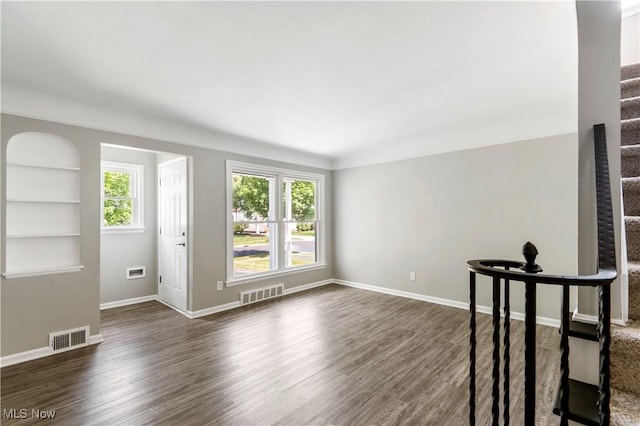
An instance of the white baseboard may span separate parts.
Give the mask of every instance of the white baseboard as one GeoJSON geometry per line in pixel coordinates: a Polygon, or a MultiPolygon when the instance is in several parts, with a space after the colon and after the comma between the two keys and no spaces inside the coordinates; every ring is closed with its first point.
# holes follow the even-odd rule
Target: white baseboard
{"type": "Polygon", "coordinates": [[[101,333],[100,333],[96,335],[91,335],[89,338],[89,345],[99,344],[100,343],[104,342],[104,339],[101,333]]]}
{"type": "MultiPolygon", "coordinates": [[[[39,348],[6,356],[0,358],[0,368],[37,359],[42,358],[60,353],[61,352],[53,352],[50,346],[39,348]]],[[[89,336],[89,342],[87,346],[82,346],[75,349],[71,349],[71,351],[92,345],[98,344],[104,341],[103,336],[100,334],[89,336]]]]}
{"type": "MultiPolygon", "coordinates": [[[[594,315],[582,314],[576,310],[573,314],[572,319],[576,321],[592,324],[596,324],[598,321],[598,317],[594,315]]],[[[624,326],[628,325],[624,321],[617,319],[611,319],[611,323],[615,325],[624,326]]]]}
{"type": "Polygon", "coordinates": [[[572,319],[576,321],[585,323],[594,324],[598,322],[598,317],[593,315],[582,314],[580,313],[576,310],[573,314],[572,319]]]}
{"type": "MultiPolygon", "coordinates": [[[[536,316],[536,322],[538,325],[542,325],[556,328],[560,328],[561,324],[561,320],[547,317],[540,316],[536,316]]],[[[521,312],[511,311],[511,318],[517,320],[521,321],[525,321],[525,314],[521,312]]]]}
{"type": "Polygon", "coordinates": [[[11,355],[5,356],[0,358],[0,366],[4,367],[24,362],[41,358],[48,356],[52,354],[51,348],[47,346],[11,355]]]}
{"type": "MultiPolygon", "coordinates": [[[[237,308],[241,306],[239,301],[237,301],[196,311],[188,311],[185,315],[192,319],[198,318],[217,313],[237,308]]],[[[331,279],[305,284],[284,289],[283,295],[287,295],[308,290],[330,284],[334,284],[335,280],[331,279]]]]}
{"type": "Polygon", "coordinates": [[[320,287],[331,284],[333,284],[337,281],[333,279],[329,279],[321,281],[315,282],[288,288],[285,288],[284,295],[294,294],[298,292],[309,290],[315,288],[320,287]]]}
{"type": "Polygon", "coordinates": [[[362,289],[396,296],[419,300],[436,304],[454,307],[462,309],[469,309],[469,304],[467,303],[446,299],[429,296],[422,294],[393,289],[349,281],[336,279],[332,281],[344,286],[362,289]]]}
{"type": "MultiPolygon", "coordinates": [[[[454,300],[435,297],[417,293],[409,292],[393,289],[348,281],[342,280],[332,280],[337,284],[350,287],[372,291],[402,297],[413,299],[446,306],[462,309],[469,310],[469,303],[454,300]]],[[[536,319],[537,324],[560,328],[560,320],[541,316],[537,316],[536,319]]],[[[476,312],[487,314],[492,314],[493,310],[490,306],[476,305],[476,312]]],[[[517,320],[524,321],[524,313],[511,311],[511,318],[517,320]]],[[[500,316],[504,316],[503,311],[500,316]]]]}
{"type": "Polygon", "coordinates": [[[150,296],[145,296],[133,298],[117,301],[104,303],[100,304],[100,310],[105,310],[125,306],[141,303],[152,301],[158,301],[158,295],[148,295],[150,296]]]}
{"type": "Polygon", "coordinates": [[[204,309],[195,311],[187,311],[185,314],[188,318],[193,319],[202,317],[229,310],[237,308],[241,306],[239,301],[236,301],[221,305],[219,305],[204,309]]]}

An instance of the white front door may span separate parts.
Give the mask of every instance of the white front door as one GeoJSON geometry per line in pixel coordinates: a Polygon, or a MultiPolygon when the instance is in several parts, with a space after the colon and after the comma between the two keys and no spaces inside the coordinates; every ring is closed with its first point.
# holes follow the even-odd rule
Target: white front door
{"type": "Polygon", "coordinates": [[[158,165],[159,185],[158,189],[159,199],[159,246],[158,273],[159,271],[158,295],[161,300],[183,311],[187,311],[188,263],[187,237],[188,233],[187,196],[187,159],[183,157],[176,160],[172,160],[158,165]]]}

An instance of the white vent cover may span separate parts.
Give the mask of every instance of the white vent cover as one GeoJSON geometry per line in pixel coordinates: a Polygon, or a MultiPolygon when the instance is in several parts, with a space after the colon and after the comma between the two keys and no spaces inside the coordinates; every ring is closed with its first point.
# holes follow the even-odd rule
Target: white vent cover
{"type": "Polygon", "coordinates": [[[89,326],[79,328],[55,332],[49,334],[49,338],[50,346],[53,352],[60,352],[88,345],[89,337],[89,326]]]}
{"type": "Polygon", "coordinates": [[[126,279],[128,280],[132,279],[145,278],[146,276],[146,266],[138,266],[140,267],[135,267],[127,268],[126,271],[126,279]]]}
{"type": "Polygon", "coordinates": [[[277,297],[282,296],[284,289],[284,284],[280,283],[275,285],[258,289],[242,292],[240,294],[240,304],[243,305],[254,303],[259,301],[273,298],[277,297]]]}

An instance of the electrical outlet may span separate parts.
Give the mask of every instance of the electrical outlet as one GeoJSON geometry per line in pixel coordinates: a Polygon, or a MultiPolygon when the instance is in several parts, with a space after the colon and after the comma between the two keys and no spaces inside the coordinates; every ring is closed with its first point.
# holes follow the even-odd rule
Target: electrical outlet
{"type": "Polygon", "coordinates": [[[416,279],[416,273],[414,272],[410,272],[409,274],[409,278],[411,281],[415,281],[416,279]]]}
{"type": "Polygon", "coordinates": [[[217,281],[217,291],[219,291],[223,290],[223,281],[217,281]]]}

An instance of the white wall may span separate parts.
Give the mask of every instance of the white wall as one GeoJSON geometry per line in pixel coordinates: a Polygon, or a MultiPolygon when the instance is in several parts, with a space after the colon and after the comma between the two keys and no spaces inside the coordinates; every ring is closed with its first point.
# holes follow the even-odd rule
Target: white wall
{"type": "Polygon", "coordinates": [[[640,63],[640,13],[636,13],[633,15],[624,17],[621,21],[621,35],[620,39],[621,45],[621,65],[625,65],[637,63],[640,63]]]}
{"type": "MultiPolygon", "coordinates": [[[[577,274],[577,134],[570,134],[337,171],[334,172],[335,236],[335,278],[468,303],[468,282],[467,259],[496,258],[522,260],[521,249],[525,242],[530,241],[537,245],[540,254],[538,261],[548,273],[577,274]],[[416,281],[409,281],[409,271],[416,272],[416,281]]],[[[559,289],[547,287],[538,291],[538,315],[558,319],[560,311],[559,289]]],[[[485,286],[479,285],[478,304],[491,305],[488,280],[485,286]]],[[[522,286],[512,293],[513,310],[523,312],[522,286]]]]}
{"type": "Polygon", "coordinates": [[[140,233],[101,232],[100,248],[100,302],[105,303],[145,296],[153,295],[157,293],[156,279],[157,275],[156,234],[157,209],[156,194],[156,153],[102,146],[101,151],[102,160],[139,164],[144,166],[143,192],[144,196],[144,231],[140,233]],[[146,266],[146,277],[127,280],[125,274],[127,268],[146,266]]]}

